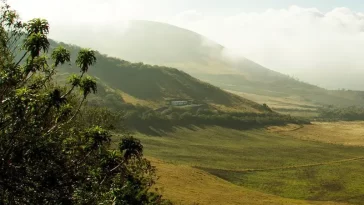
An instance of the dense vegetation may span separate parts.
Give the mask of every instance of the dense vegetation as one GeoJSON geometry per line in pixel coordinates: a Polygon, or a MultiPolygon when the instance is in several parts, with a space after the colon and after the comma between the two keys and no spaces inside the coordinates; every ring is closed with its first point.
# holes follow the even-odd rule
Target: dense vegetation
{"type": "Polygon", "coordinates": [[[47,20],[34,19],[26,23],[20,21],[15,11],[11,10],[9,6],[2,2],[0,13],[0,204],[120,204],[160,204],[167,203],[162,200],[160,195],[150,192],[155,179],[153,166],[143,157],[143,147],[139,141],[129,136],[121,139],[115,150],[111,150],[111,135],[108,129],[112,120],[105,110],[98,110],[90,108],[83,110],[82,106],[89,95],[97,91],[96,81],[92,78],[85,75],[96,62],[95,51],[87,49],[80,49],[77,56],[71,58],[69,51],[63,47],[54,48],[51,55],[51,66],[46,53],[50,48],[50,44],[47,38],[49,27],[47,20]],[[73,58],[81,74],[70,76],[68,84],[57,86],[52,83],[52,79],[59,65],[70,63],[73,58]]]}
{"type": "Polygon", "coordinates": [[[267,105],[263,104],[262,107],[264,111],[259,113],[257,112],[248,112],[230,111],[230,112],[217,109],[207,104],[193,105],[184,106],[180,107],[176,106],[164,106],[158,109],[153,109],[149,107],[127,103],[118,100],[118,96],[112,93],[108,93],[103,95],[102,96],[94,97],[87,102],[90,107],[101,107],[108,105],[113,111],[114,115],[120,118],[118,125],[124,125],[131,129],[148,134],[158,133],[155,130],[172,131],[177,127],[186,127],[197,126],[201,127],[208,126],[218,126],[235,129],[250,129],[259,128],[271,125],[285,125],[289,123],[300,124],[307,124],[311,122],[302,118],[292,117],[289,115],[283,115],[272,111],[267,105]],[[105,103],[104,98],[111,100],[106,102],[105,103]]]}
{"type": "Polygon", "coordinates": [[[193,107],[189,108],[167,107],[157,111],[135,106],[129,106],[123,114],[126,123],[131,127],[141,131],[151,131],[150,128],[158,129],[166,131],[171,130],[177,126],[182,126],[186,127],[191,126],[218,126],[236,129],[249,129],[262,127],[270,125],[284,125],[288,123],[308,123],[310,122],[287,116],[278,114],[273,112],[257,113],[227,112],[211,109],[207,106],[193,107]]]}
{"type": "Polygon", "coordinates": [[[319,115],[319,120],[324,120],[335,121],[340,120],[351,121],[364,120],[364,108],[362,107],[355,106],[345,107],[326,106],[318,109],[319,115]]]}

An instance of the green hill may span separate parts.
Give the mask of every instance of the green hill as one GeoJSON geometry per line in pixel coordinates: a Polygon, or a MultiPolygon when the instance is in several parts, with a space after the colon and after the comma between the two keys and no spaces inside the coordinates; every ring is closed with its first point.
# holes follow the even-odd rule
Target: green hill
{"type": "MultiPolygon", "coordinates": [[[[134,62],[141,62],[177,68],[188,73],[192,76],[212,84],[226,90],[281,98],[294,97],[317,106],[325,104],[330,104],[343,106],[360,105],[364,103],[363,97],[363,92],[356,92],[330,91],[307,83],[301,82],[286,75],[273,71],[243,57],[230,57],[226,55],[224,47],[194,32],[168,24],[148,21],[130,21],[126,25],[115,26],[116,28],[110,28],[100,29],[96,31],[90,28],[81,28],[82,32],[78,30],[77,31],[67,30],[62,40],[68,41],[83,46],[89,46],[109,55],[134,62]],[[83,36],[79,39],[77,36],[83,36]],[[78,35],[73,35],[77,32],[78,35]]],[[[167,74],[160,71],[160,75],[174,75],[172,71],[167,74]]],[[[151,89],[159,89],[152,86],[151,89]]]]}
{"type": "MultiPolygon", "coordinates": [[[[192,77],[190,75],[176,69],[162,66],[156,66],[140,63],[134,63],[109,57],[96,52],[97,64],[89,69],[88,73],[92,76],[96,77],[98,81],[98,90],[97,95],[92,95],[88,100],[88,105],[99,107],[107,107],[114,111],[115,114],[123,119],[122,124],[133,130],[152,135],[160,135],[160,132],[172,131],[177,127],[191,127],[220,126],[235,129],[250,129],[268,126],[269,125],[285,125],[289,123],[294,123],[303,124],[308,123],[308,121],[281,114],[274,112],[265,104],[259,104],[221,89],[192,77]],[[180,101],[188,103],[181,105],[175,105],[173,101],[180,101]]],[[[56,81],[65,81],[66,77],[78,70],[67,65],[60,68],[56,81]]],[[[61,45],[71,51],[71,59],[74,59],[81,47],[51,41],[51,49],[61,45]]],[[[116,122],[117,126],[121,123],[116,122]]]]}
{"type": "MultiPolygon", "coordinates": [[[[122,100],[128,103],[141,105],[158,108],[165,105],[168,100],[174,99],[193,100],[197,104],[207,104],[222,108],[239,110],[241,112],[265,112],[267,108],[252,101],[243,98],[225,91],[219,88],[192,77],[190,75],[176,69],[162,66],[156,66],[140,63],[132,63],[103,55],[97,52],[96,56],[98,60],[96,65],[88,72],[99,79],[100,90],[99,91],[103,96],[112,93],[121,96],[122,100]]],[[[76,53],[81,49],[79,47],[62,43],[59,44],[71,50],[71,58],[75,59],[76,53]]],[[[62,69],[63,72],[71,73],[77,71],[72,68],[67,66],[62,69]]],[[[52,41],[52,48],[56,47],[59,43],[52,41]]]]}

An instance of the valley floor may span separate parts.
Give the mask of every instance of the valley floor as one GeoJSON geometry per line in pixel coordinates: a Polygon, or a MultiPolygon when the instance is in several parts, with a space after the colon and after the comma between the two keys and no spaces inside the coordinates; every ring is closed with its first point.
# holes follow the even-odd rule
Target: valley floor
{"type": "Polygon", "coordinates": [[[311,125],[307,125],[303,127],[296,125],[289,125],[282,127],[269,127],[268,130],[272,132],[282,134],[280,135],[290,136],[299,139],[304,140],[317,141],[327,143],[340,144],[350,146],[364,146],[364,122],[360,121],[350,122],[343,122],[315,122],[311,125]]]}
{"type": "Polygon", "coordinates": [[[198,128],[177,128],[172,132],[160,133],[161,137],[149,136],[137,133],[136,137],[140,138],[145,147],[146,155],[153,158],[153,162],[158,167],[159,186],[164,187],[166,197],[183,204],[225,204],[332,204],[339,203],[364,204],[364,148],[358,145],[364,145],[364,137],[361,133],[364,122],[340,122],[336,123],[316,123],[302,127],[291,125],[283,127],[270,127],[266,129],[248,130],[235,130],[218,127],[198,128]]]}
{"type": "Polygon", "coordinates": [[[259,192],[235,185],[227,181],[221,179],[204,171],[184,165],[178,165],[164,162],[151,157],[152,164],[157,167],[157,175],[161,178],[159,178],[156,186],[163,196],[169,199],[176,204],[191,205],[239,205],[243,204],[256,205],[290,205],[294,204],[301,205],[313,205],[317,204],[330,205],[337,205],[345,203],[329,202],[321,202],[297,200],[289,199],[259,192]]]}

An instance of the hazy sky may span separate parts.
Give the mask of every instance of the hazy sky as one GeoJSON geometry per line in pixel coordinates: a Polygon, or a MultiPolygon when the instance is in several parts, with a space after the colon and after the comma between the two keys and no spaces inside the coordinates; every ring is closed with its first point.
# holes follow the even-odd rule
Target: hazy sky
{"type": "Polygon", "coordinates": [[[118,17],[130,18],[153,19],[166,19],[174,16],[179,13],[190,10],[196,10],[203,12],[207,15],[221,15],[225,16],[232,15],[242,12],[261,12],[271,8],[276,9],[281,9],[288,8],[293,5],[306,8],[316,8],[324,12],[332,10],[339,7],[345,7],[358,12],[364,11],[364,5],[362,0],[253,0],[164,0],[7,0],[11,5],[22,13],[23,17],[28,18],[41,15],[50,18],[55,18],[76,16],[80,17],[93,19],[99,15],[107,16],[114,15],[118,17]],[[97,9],[97,11],[92,10],[97,9]]]}
{"type": "Polygon", "coordinates": [[[336,87],[336,81],[346,82],[345,88],[358,88],[364,76],[364,5],[363,0],[242,0],[7,0],[13,7],[18,10],[23,18],[43,17],[49,20],[53,28],[58,31],[51,34],[58,38],[62,37],[62,27],[70,23],[74,26],[81,24],[91,26],[95,29],[104,29],[128,19],[140,19],[160,21],[169,23],[195,31],[204,35],[231,49],[233,55],[243,55],[267,67],[277,71],[296,76],[306,81],[323,86],[332,88],[336,87]],[[322,80],[323,76],[328,80],[325,84],[322,80]]]}

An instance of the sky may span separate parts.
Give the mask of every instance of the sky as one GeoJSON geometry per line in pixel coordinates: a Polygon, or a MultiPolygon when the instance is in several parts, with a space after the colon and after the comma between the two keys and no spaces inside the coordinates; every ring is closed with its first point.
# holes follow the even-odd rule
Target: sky
{"type": "Polygon", "coordinates": [[[363,0],[221,0],[61,0],[8,0],[9,4],[19,12],[22,18],[26,20],[36,17],[46,18],[57,31],[50,34],[58,37],[62,36],[62,27],[69,26],[88,25],[96,29],[104,29],[130,19],[150,20],[168,23],[195,31],[225,46],[229,51],[229,55],[242,55],[269,68],[298,78],[304,81],[328,88],[343,88],[356,89],[364,85],[361,81],[364,76],[364,6],[363,0]]]}
{"type": "Polygon", "coordinates": [[[94,14],[100,14],[108,16],[113,15],[119,17],[137,19],[149,19],[153,20],[158,19],[169,18],[179,13],[190,10],[196,10],[207,15],[215,15],[226,16],[236,14],[242,12],[262,12],[268,9],[281,9],[288,8],[293,5],[305,8],[316,8],[323,12],[327,12],[336,8],[345,7],[357,12],[364,11],[364,5],[362,0],[253,0],[164,0],[61,0],[8,0],[9,3],[20,12],[24,18],[29,18],[41,15],[50,18],[58,18],[67,16],[84,16],[84,18],[95,17],[94,14]],[[92,9],[104,10],[95,13],[92,9]],[[76,7],[70,5],[78,5],[76,7]]]}

